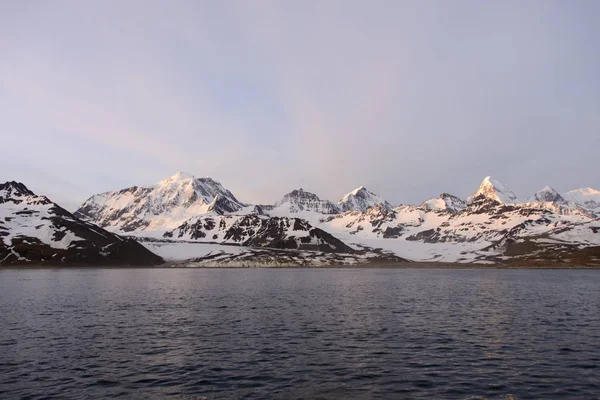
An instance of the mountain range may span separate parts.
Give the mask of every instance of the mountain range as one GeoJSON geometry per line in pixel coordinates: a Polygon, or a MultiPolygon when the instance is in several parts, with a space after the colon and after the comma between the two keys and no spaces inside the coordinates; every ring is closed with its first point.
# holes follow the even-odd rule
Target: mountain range
{"type": "Polygon", "coordinates": [[[218,182],[210,178],[197,178],[189,174],[179,172],[150,186],[137,186],[95,195],[86,200],[73,215],[42,196],[35,195],[21,183],[7,182],[1,186],[0,209],[3,214],[0,229],[4,244],[0,249],[2,262],[46,262],[83,263],[87,260],[141,264],[155,264],[164,259],[189,265],[237,265],[241,262],[276,265],[280,259],[291,265],[362,264],[372,262],[401,262],[410,261],[481,263],[600,263],[600,191],[590,188],[576,189],[562,194],[547,186],[524,200],[519,199],[507,186],[488,176],[467,200],[445,193],[416,205],[394,205],[362,186],[342,196],[335,203],[303,189],[292,190],[273,204],[251,204],[243,202],[218,182]],[[113,248],[124,248],[120,254],[136,254],[137,259],[118,258],[113,248]]]}

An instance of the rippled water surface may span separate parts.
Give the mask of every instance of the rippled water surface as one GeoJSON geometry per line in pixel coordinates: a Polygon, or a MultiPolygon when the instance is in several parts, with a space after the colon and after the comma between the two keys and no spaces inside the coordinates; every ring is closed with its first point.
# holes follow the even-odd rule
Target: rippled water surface
{"type": "Polygon", "coordinates": [[[321,398],[325,399],[368,398],[517,398],[600,398],[600,271],[544,270],[298,269],[44,269],[36,270],[0,270],[0,398],[166,398],[321,398]]]}

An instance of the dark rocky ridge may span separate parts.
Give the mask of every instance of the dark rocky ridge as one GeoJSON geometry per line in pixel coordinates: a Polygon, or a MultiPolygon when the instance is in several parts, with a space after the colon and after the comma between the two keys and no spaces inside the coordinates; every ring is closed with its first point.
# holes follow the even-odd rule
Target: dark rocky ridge
{"type": "Polygon", "coordinates": [[[268,217],[256,215],[247,215],[245,216],[198,217],[193,221],[186,222],[174,230],[164,234],[164,238],[173,238],[185,240],[201,240],[219,243],[236,243],[243,246],[279,249],[312,250],[334,253],[353,253],[354,250],[332,235],[321,229],[315,227],[303,219],[282,217],[268,217]]]}

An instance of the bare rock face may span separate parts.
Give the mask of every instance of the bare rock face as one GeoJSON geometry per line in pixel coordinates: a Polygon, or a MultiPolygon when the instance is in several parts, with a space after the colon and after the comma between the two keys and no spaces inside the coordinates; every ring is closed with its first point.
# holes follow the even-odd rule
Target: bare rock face
{"type": "Polygon", "coordinates": [[[134,240],[121,237],[88,222],[82,221],[44,196],[37,196],[22,183],[14,182],[0,184],[0,265],[20,264],[81,265],[156,265],[162,263],[162,259],[149,251],[134,240]]]}

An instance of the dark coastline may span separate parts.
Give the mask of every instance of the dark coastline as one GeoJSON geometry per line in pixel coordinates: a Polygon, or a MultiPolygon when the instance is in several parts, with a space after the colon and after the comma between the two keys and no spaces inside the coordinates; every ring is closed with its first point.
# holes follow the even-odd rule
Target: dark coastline
{"type": "Polygon", "coordinates": [[[188,266],[182,265],[182,262],[167,262],[163,264],[151,266],[129,265],[114,265],[56,264],[52,265],[44,264],[22,264],[0,265],[0,270],[7,269],[250,269],[254,268],[267,269],[373,269],[377,268],[396,269],[468,269],[497,270],[520,269],[526,270],[535,269],[550,269],[555,270],[566,269],[589,270],[600,270],[600,264],[588,264],[548,263],[512,263],[500,264],[425,262],[391,263],[355,264],[323,265],[292,265],[270,266],[258,265],[254,267],[238,266],[229,266],[225,264],[217,266],[207,266],[203,265],[193,266],[188,266]]]}

